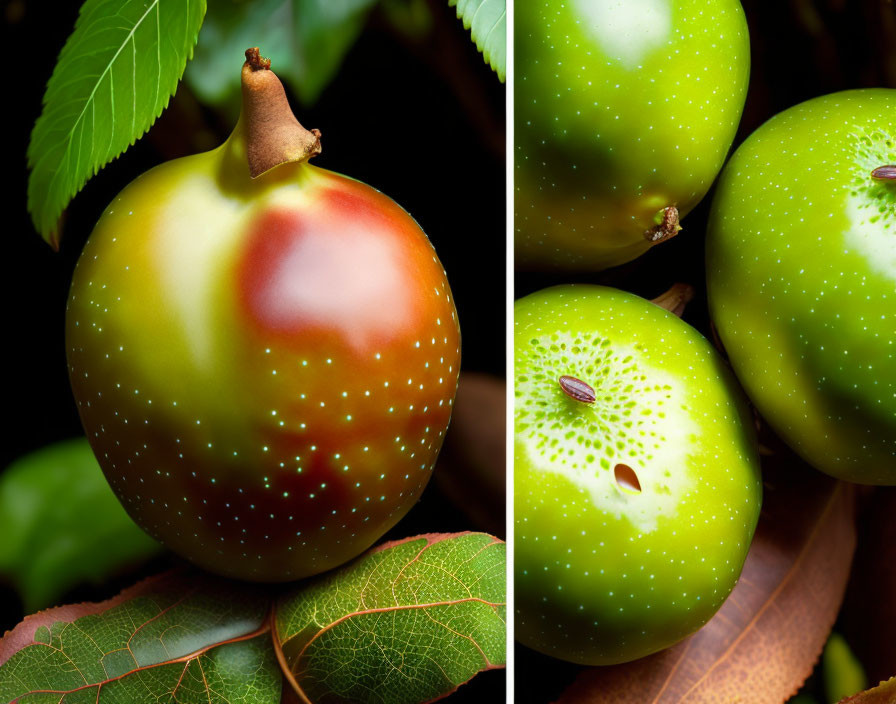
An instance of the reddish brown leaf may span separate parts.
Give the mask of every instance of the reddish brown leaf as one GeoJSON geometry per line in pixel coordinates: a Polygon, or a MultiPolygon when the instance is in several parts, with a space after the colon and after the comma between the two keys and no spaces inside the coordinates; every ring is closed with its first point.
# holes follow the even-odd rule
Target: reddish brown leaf
{"type": "Polygon", "coordinates": [[[882,682],[876,687],[857,694],[842,700],[839,704],[894,704],[896,701],[896,676],[886,681],[882,682]]]}
{"type": "Polygon", "coordinates": [[[835,619],[843,597],[855,544],[854,493],[852,485],[835,481],[801,465],[783,471],[767,472],[764,505],[757,532],[739,583],[717,615],[697,633],[672,648],[625,665],[586,669],[560,699],[560,704],[616,704],[636,702],[640,704],[717,704],[721,702],[748,702],[752,704],[781,704],[795,693],[813,669],[835,619]]]}
{"type": "Polygon", "coordinates": [[[434,475],[439,488],[454,504],[468,516],[475,526],[499,536],[505,534],[505,383],[500,379],[484,374],[462,373],[449,429],[434,475]]]}
{"type": "Polygon", "coordinates": [[[868,506],[860,521],[860,538],[843,612],[844,633],[853,649],[861,660],[871,681],[875,682],[896,676],[896,487],[877,487],[869,499],[868,506]]]}

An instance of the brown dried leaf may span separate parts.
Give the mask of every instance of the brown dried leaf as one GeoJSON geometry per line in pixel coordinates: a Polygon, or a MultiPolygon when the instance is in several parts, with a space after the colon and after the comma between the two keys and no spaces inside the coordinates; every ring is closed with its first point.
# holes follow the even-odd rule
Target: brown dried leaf
{"type": "Polygon", "coordinates": [[[889,678],[889,680],[882,682],[876,687],[846,698],[841,700],[840,704],[894,704],[896,701],[896,677],[889,678]]]}
{"type": "Polygon", "coordinates": [[[477,527],[499,536],[505,534],[505,429],[506,387],[504,381],[490,375],[465,372],[461,374],[450,427],[434,475],[439,488],[477,527]]]}
{"type": "Polygon", "coordinates": [[[896,582],[896,487],[875,487],[860,521],[860,538],[843,612],[844,634],[864,665],[870,681],[877,682],[896,675],[896,582]]]}
{"type": "Polygon", "coordinates": [[[586,669],[560,699],[559,704],[618,704],[634,702],[641,704],[717,704],[721,702],[748,702],[752,704],[781,704],[794,694],[810,674],[834,622],[843,597],[856,541],[853,486],[824,476],[794,461],[786,471],[766,472],[764,506],[757,531],[739,583],[715,617],[700,631],[672,648],[624,665],[586,669]]]}

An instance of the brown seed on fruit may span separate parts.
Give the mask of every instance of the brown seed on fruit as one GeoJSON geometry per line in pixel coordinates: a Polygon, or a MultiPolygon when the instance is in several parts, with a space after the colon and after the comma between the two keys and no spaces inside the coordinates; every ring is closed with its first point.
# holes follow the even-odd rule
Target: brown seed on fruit
{"type": "Polygon", "coordinates": [[[882,180],[896,180],[896,165],[886,165],[874,169],[871,174],[873,179],[882,180]]]}
{"type": "Polygon", "coordinates": [[[577,401],[589,404],[596,402],[596,395],[594,389],[589,385],[577,378],[565,375],[559,378],[558,383],[565,394],[577,401]]]}

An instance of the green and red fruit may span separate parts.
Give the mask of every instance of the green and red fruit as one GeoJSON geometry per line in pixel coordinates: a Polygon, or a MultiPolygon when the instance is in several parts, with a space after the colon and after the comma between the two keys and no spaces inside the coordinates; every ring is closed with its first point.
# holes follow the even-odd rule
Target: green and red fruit
{"type": "Polygon", "coordinates": [[[524,297],[515,305],[515,575],[516,635],[522,643],[548,655],[587,665],[611,664],[633,660],[669,646],[702,627],[718,609],[737,583],[758,518],[761,501],[761,476],[750,415],[730,372],[714,349],[697,331],[664,309],[632,294],[597,286],[559,286],[524,297]]]}
{"type": "Polygon", "coordinates": [[[748,30],[739,0],[571,0],[562,4],[551,0],[532,0],[516,7],[515,158],[516,162],[516,250],[520,264],[528,268],[602,269],[630,261],[678,231],[678,222],[704,197],[722,166],[737,129],[746,96],[750,56],[748,30]]]}
{"type": "Polygon", "coordinates": [[[243,69],[244,111],[236,130],[221,148],[166,163],[137,178],[109,206],[89,239],[76,269],[67,312],[67,347],[72,386],[86,433],[110,484],[136,523],[171,549],[210,571],[250,580],[293,580],[335,567],[365,550],[409,510],[428,481],[450,417],[459,369],[459,329],[448,281],[430,242],[414,220],[392,200],[360,182],[310,165],[306,159],[319,151],[319,133],[309,133],[294,120],[279,80],[252,56],[243,69]]]}
{"type": "Polygon", "coordinates": [[[712,316],[735,372],[755,405],[774,430],[810,463],[828,474],[855,482],[896,485],[896,167],[896,89],[869,89],[843,92],[810,100],[772,118],[743,142],[724,171],[711,210],[707,246],[708,291],[712,316]]]}

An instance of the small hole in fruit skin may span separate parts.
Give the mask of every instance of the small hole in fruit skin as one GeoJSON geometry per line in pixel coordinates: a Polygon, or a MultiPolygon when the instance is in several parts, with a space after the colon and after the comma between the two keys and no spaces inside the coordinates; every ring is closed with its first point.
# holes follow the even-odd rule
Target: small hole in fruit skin
{"type": "Polygon", "coordinates": [[[634,470],[628,465],[620,463],[615,465],[614,470],[615,479],[619,488],[628,493],[635,493],[640,494],[642,490],[637,476],[634,470]]]}

